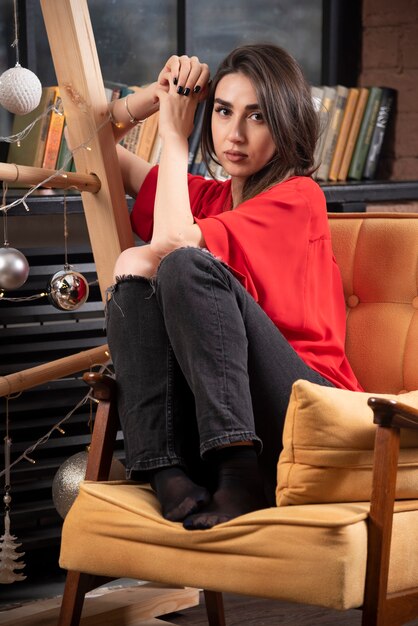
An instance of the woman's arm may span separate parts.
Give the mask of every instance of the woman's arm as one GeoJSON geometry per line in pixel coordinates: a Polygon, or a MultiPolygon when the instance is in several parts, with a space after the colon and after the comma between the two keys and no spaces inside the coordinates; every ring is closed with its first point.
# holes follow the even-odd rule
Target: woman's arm
{"type": "Polygon", "coordinates": [[[201,64],[197,58],[180,57],[179,67],[172,67],[169,75],[167,73],[168,89],[157,89],[160,106],[160,121],[159,130],[162,141],[162,147],[154,212],[154,227],[151,242],[151,249],[161,258],[176,248],[188,245],[203,247],[205,243],[200,228],[195,224],[190,205],[187,178],[188,154],[188,138],[193,128],[193,120],[197,105],[201,98],[200,91],[206,86],[209,76],[207,64],[201,64]],[[183,93],[179,92],[179,84],[183,89],[183,93]],[[188,95],[183,95],[186,89],[188,95]]]}
{"type": "MultiPolygon", "coordinates": [[[[158,98],[156,96],[158,81],[138,91],[136,91],[124,98],[115,100],[110,103],[109,108],[115,141],[118,143],[134,126],[154,113],[158,110],[159,106],[158,98]]],[[[126,192],[133,197],[137,195],[142,184],[151,168],[150,164],[118,144],[117,149],[118,157],[121,170],[124,187],[126,192]]]]}
{"type": "Polygon", "coordinates": [[[152,165],[146,161],[119,144],[116,147],[125,192],[134,198],[138,195],[140,189],[148,173],[152,167],[152,165]]]}

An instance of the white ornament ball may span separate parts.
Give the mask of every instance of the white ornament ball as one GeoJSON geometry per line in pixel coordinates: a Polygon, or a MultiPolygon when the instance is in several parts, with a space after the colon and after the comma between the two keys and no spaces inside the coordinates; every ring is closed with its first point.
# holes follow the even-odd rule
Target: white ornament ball
{"type": "Polygon", "coordinates": [[[25,283],[29,274],[29,264],[25,256],[17,249],[7,246],[0,248],[0,289],[9,290],[17,289],[25,283]]]}
{"type": "MultiPolygon", "coordinates": [[[[88,452],[82,451],[70,457],[59,467],[53,480],[52,489],[52,497],[55,508],[62,518],[64,519],[77,496],[79,491],[80,483],[84,480],[86,472],[88,457],[88,452]]],[[[109,480],[123,480],[126,478],[125,467],[119,460],[113,457],[110,470],[109,480]]]]}
{"type": "Polygon", "coordinates": [[[42,86],[37,76],[31,71],[18,65],[5,71],[0,77],[0,105],[12,113],[20,115],[24,115],[34,110],[39,104],[42,92],[42,86]]]}

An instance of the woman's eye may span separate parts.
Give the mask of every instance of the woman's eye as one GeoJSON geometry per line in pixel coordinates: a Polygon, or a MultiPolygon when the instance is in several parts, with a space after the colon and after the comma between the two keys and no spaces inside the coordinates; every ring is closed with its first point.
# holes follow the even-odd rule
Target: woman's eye
{"type": "Polygon", "coordinates": [[[261,113],[262,112],[255,112],[250,116],[252,120],[259,121],[263,121],[263,117],[261,113]]]}
{"type": "Polygon", "coordinates": [[[225,107],[220,107],[220,106],[215,108],[215,111],[221,115],[222,116],[227,116],[229,113],[229,109],[228,109],[225,107]]]}

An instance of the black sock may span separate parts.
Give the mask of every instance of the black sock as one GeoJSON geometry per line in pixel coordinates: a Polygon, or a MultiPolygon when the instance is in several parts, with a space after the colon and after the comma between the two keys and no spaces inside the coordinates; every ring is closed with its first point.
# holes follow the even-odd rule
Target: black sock
{"type": "Polygon", "coordinates": [[[162,508],[162,513],[163,517],[171,521],[183,521],[185,517],[199,510],[208,503],[210,499],[210,495],[207,489],[193,482],[180,466],[160,468],[152,472],[150,480],[151,486],[155,491],[162,508]]]}
{"type": "Polygon", "coordinates": [[[218,476],[218,485],[211,502],[198,513],[186,517],[183,524],[185,528],[190,530],[211,528],[215,525],[229,520],[246,513],[263,508],[268,506],[264,492],[264,486],[259,471],[257,454],[253,446],[229,446],[216,450],[210,454],[210,459],[218,476]]]}

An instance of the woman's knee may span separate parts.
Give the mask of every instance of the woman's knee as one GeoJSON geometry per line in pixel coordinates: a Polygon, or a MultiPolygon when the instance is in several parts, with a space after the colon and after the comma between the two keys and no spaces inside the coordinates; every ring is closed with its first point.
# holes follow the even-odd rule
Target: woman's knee
{"type": "Polygon", "coordinates": [[[189,246],[176,249],[165,256],[161,261],[158,271],[158,276],[164,278],[172,276],[181,278],[183,276],[187,276],[195,269],[206,270],[208,266],[207,260],[207,255],[210,255],[209,251],[196,247],[189,246]]]}
{"type": "Polygon", "coordinates": [[[141,276],[148,278],[155,276],[160,260],[151,250],[149,245],[143,245],[126,249],[119,255],[114,268],[114,280],[118,277],[131,275],[136,276],[141,276]]]}

